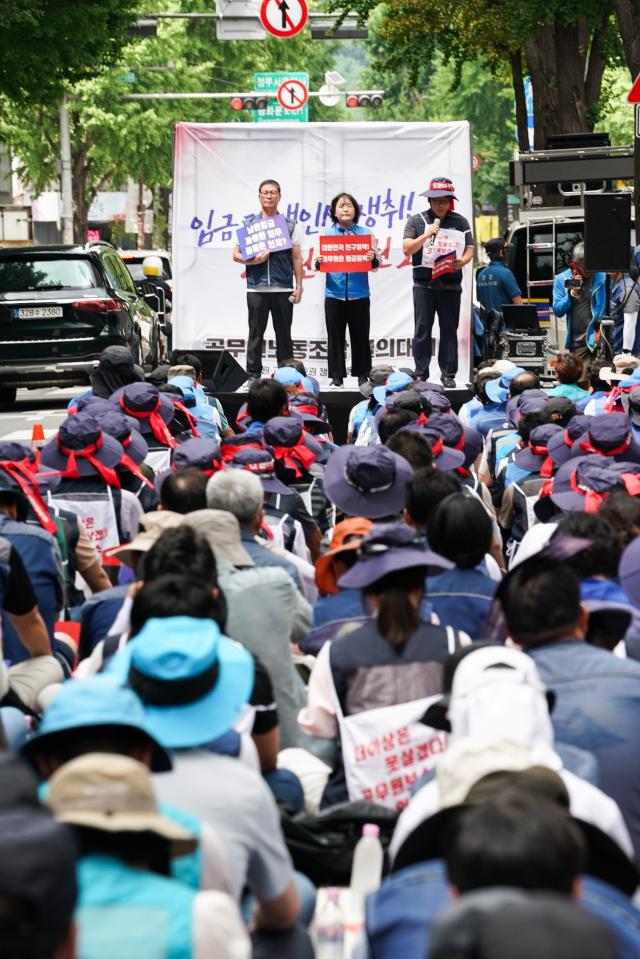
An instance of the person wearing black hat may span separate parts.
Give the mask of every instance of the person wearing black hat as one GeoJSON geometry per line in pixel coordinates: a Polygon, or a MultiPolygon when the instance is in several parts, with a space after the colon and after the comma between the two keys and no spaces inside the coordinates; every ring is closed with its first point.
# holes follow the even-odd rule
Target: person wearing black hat
{"type": "Polygon", "coordinates": [[[501,313],[503,304],[513,303],[519,306],[522,302],[521,292],[514,275],[505,265],[506,243],[502,238],[492,238],[483,245],[490,260],[490,265],[478,269],[476,273],[476,283],[477,297],[482,307],[487,314],[493,311],[501,313]]]}
{"type": "Polygon", "coordinates": [[[415,322],[413,349],[416,370],[422,379],[428,380],[431,357],[431,338],[433,324],[437,313],[440,327],[438,358],[442,381],[445,387],[454,389],[458,363],[458,350],[457,333],[462,290],[462,269],[473,260],[474,243],[471,227],[466,219],[453,211],[454,189],[452,181],[445,176],[431,179],[429,188],[421,194],[429,199],[429,209],[410,217],[406,222],[403,241],[403,254],[412,257],[414,286],[413,291],[415,322]]]}

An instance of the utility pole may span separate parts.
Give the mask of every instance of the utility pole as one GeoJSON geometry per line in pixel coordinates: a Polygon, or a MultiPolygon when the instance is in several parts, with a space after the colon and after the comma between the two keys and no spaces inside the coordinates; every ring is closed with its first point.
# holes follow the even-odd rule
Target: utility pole
{"type": "Polygon", "coordinates": [[[138,198],[138,226],[137,247],[140,251],[145,248],[145,213],[144,190],[144,167],[141,163],[139,171],[138,198]]]}
{"type": "Polygon", "coordinates": [[[72,168],[68,102],[65,94],[60,105],[60,133],[61,167],[62,220],[63,244],[74,244],[72,168]]]}
{"type": "MultiPolygon", "coordinates": [[[[634,201],[636,224],[640,209],[640,103],[635,103],[634,108],[634,201]]],[[[639,234],[636,225],[636,238],[639,234]]]]}

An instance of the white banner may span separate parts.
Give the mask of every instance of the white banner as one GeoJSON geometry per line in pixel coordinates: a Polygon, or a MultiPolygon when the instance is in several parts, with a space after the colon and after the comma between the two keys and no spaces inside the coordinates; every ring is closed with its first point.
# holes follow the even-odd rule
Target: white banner
{"type": "MultiPolygon", "coordinates": [[[[174,347],[228,350],[245,366],[247,327],[246,287],[242,266],[231,261],[237,230],[247,215],[259,212],[258,183],[273,176],[283,187],[279,212],[300,221],[305,277],[302,303],[294,308],[292,333],[295,357],[304,361],[308,372],[327,384],[327,352],[324,313],[324,276],[313,269],[320,235],[330,223],[329,206],[332,197],[343,190],[354,195],[361,206],[360,224],[370,228],[377,239],[382,266],[371,276],[371,337],[374,361],[413,368],[411,347],[414,325],[411,264],[401,251],[406,218],[428,209],[428,200],[419,195],[434,177],[451,177],[458,198],[455,209],[473,222],[470,125],[465,121],[446,123],[281,123],[177,124],[175,138],[173,247],[174,267],[174,347]]],[[[470,367],[472,266],[465,268],[459,335],[459,384],[468,381],[470,367]]],[[[277,367],[272,325],[268,325],[262,369],[268,374],[277,367]]],[[[435,357],[431,369],[432,379],[439,374],[435,357]]],[[[356,387],[356,380],[346,380],[346,385],[356,387]]]]}

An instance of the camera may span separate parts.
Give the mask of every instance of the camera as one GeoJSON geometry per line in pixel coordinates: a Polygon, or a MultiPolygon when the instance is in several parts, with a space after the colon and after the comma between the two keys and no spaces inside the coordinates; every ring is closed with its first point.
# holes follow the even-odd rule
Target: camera
{"type": "Polygon", "coordinates": [[[581,277],[572,277],[564,281],[564,286],[566,290],[580,290],[583,282],[581,277]]]}

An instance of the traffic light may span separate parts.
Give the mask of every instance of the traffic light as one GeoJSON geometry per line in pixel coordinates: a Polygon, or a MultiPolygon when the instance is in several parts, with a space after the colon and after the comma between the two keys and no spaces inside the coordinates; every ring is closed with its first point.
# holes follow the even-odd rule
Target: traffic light
{"type": "Polygon", "coordinates": [[[346,106],[349,108],[370,108],[368,107],[378,108],[382,105],[384,97],[384,91],[363,91],[361,92],[352,92],[346,94],[346,106]]]}
{"type": "Polygon", "coordinates": [[[268,103],[268,97],[252,93],[231,98],[230,103],[231,108],[236,111],[245,110],[263,110],[267,109],[268,103]]]}
{"type": "Polygon", "coordinates": [[[147,19],[140,19],[138,20],[127,28],[127,32],[129,36],[140,38],[157,37],[157,20],[149,18],[147,19]]]}

